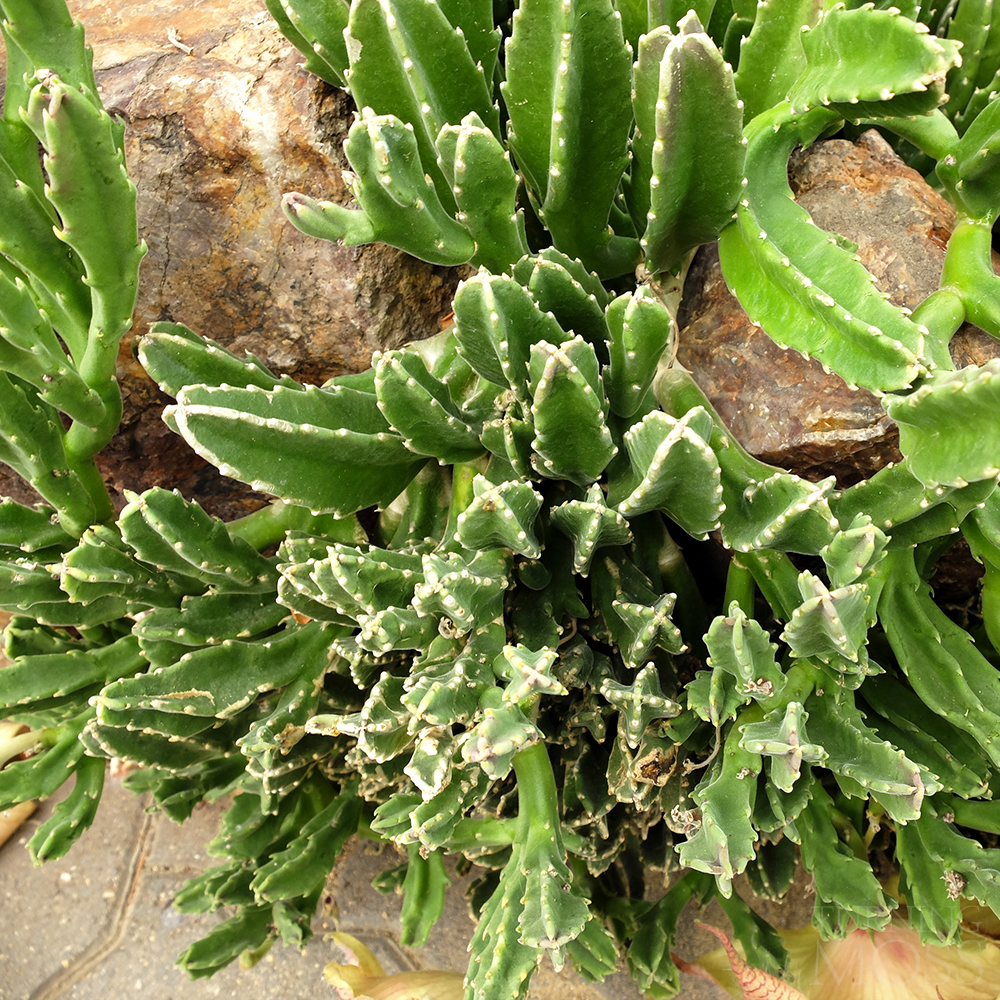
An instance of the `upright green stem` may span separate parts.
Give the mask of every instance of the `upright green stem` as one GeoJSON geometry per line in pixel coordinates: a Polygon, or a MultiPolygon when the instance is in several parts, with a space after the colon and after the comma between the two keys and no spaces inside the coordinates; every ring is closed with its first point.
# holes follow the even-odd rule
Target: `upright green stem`
{"type": "Polygon", "coordinates": [[[464,463],[453,467],[452,482],[452,493],[449,514],[449,522],[468,507],[474,498],[473,481],[482,470],[476,464],[464,463]]]}
{"type": "Polygon", "coordinates": [[[661,519],[663,540],[659,550],[657,562],[662,584],[665,590],[677,594],[677,602],[673,617],[690,647],[701,643],[701,638],[709,625],[709,616],[703,598],[681,548],[674,540],[661,519]]]}
{"type": "Polygon", "coordinates": [[[456,464],[452,469],[452,484],[447,523],[444,534],[444,544],[446,548],[452,545],[458,525],[458,518],[472,502],[474,498],[473,479],[484,471],[481,462],[456,464]]]}
{"type": "Polygon", "coordinates": [[[734,600],[740,608],[748,617],[753,618],[755,587],[755,583],[753,575],[749,568],[741,562],[739,555],[734,555],[729,567],[723,603],[723,610],[726,614],[734,600]]]}
{"type": "Polygon", "coordinates": [[[530,832],[542,830],[561,846],[560,825],[558,818],[558,795],[553,771],[545,742],[539,741],[514,755],[513,764],[518,790],[518,840],[523,843],[530,832]]]}
{"type": "MultiPolygon", "coordinates": [[[[792,702],[804,703],[816,686],[821,673],[809,659],[794,659],[785,671],[785,684],[781,691],[770,698],[758,703],[763,716],[777,708],[783,708],[792,702]]],[[[743,719],[741,714],[740,722],[757,720],[743,719]]]]}
{"type": "MultiPolygon", "coordinates": [[[[115,511],[107,488],[95,462],[95,455],[100,448],[92,451],[85,444],[81,452],[77,449],[89,436],[86,428],[80,435],[74,435],[74,430],[81,425],[74,422],[65,438],[67,465],[76,473],[87,492],[94,509],[94,523],[109,523],[115,520],[115,511]]],[[[80,535],[89,525],[90,517],[79,517],[70,512],[69,516],[73,523],[74,533],[80,535]]],[[[119,398],[119,418],[121,404],[119,398]]],[[[115,428],[119,424],[116,417],[115,428]]]]}
{"type": "Polygon", "coordinates": [[[778,618],[784,621],[790,620],[793,611],[801,602],[801,596],[798,590],[798,573],[787,554],[774,550],[762,549],[755,552],[742,553],[734,557],[734,562],[739,561],[740,567],[748,570],[778,618]]]}
{"type": "Polygon", "coordinates": [[[81,479],[95,508],[95,520],[99,523],[113,522],[115,512],[106,487],[95,466],[95,457],[113,438],[120,424],[122,413],[121,391],[114,373],[120,341],[131,325],[131,311],[125,319],[114,320],[103,307],[105,301],[96,289],[91,293],[94,301],[94,312],[88,333],[88,342],[83,357],[77,360],[79,373],[88,386],[96,392],[104,406],[104,415],[97,426],[88,426],[75,420],[67,432],[64,443],[68,463],[81,479]]]}

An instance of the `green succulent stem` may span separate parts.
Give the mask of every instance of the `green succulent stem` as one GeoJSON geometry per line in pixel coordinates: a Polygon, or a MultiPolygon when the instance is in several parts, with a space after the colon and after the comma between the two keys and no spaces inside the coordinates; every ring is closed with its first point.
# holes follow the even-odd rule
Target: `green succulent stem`
{"type": "Polygon", "coordinates": [[[948,343],[966,319],[966,309],[961,297],[952,290],[941,288],[932,293],[913,311],[911,318],[914,322],[927,328],[930,335],[925,341],[925,354],[934,367],[947,370],[955,367],[948,349],[948,343]]]}
{"type": "Polygon", "coordinates": [[[849,816],[835,808],[832,812],[832,823],[842,842],[846,844],[859,860],[867,862],[868,854],[865,844],[854,823],[849,816]]]}
{"type": "Polygon", "coordinates": [[[456,516],[467,508],[474,498],[473,481],[477,475],[481,474],[482,470],[477,463],[464,463],[454,466],[452,476],[452,493],[449,520],[452,513],[456,516]]]}
{"type": "Polygon", "coordinates": [[[777,470],[750,455],[733,435],[689,372],[683,369],[661,365],[652,387],[655,398],[664,411],[678,418],[699,406],[704,408],[712,418],[711,446],[718,454],[727,453],[729,462],[746,476],[765,479],[777,470]]]}
{"type": "MultiPolygon", "coordinates": [[[[104,296],[94,292],[94,311],[88,332],[87,348],[79,362],[79,372],[84,381],[102,395],[103,401],[114,409],[112,395],[120,395],[115,377],[115,372],[120,342],[131,326],[131,311],[122,319],[118,319],[114,310],[118,303],[108,304],[104,296]]],[[[103,427],[97,432],[107,434],[109,441],[117,426],[117,418],[112,424],[110,414],[103,427]]]]}
{"type": "Polygon", "coordinates": [[[663,532],[663,543],[659,550],[657,563],[664,590],[677,595],[674,617],[684,636],[700,639],[707,627],[709,617],[705,602],[681,548],[664,525],[663,532]]]}
{"type": "Polygon", "coordinates": [[[959,212],[956,226],[949,241],[942,272],[941,285],[959,297],[965,306],[966,318],[996,337],[1000,336],[1000,278],[994,272],[991,264],[992,218],[971,219],[959,212]]]}
{"type": "Polygon", "coordinates": [[[91,451],[88,443],[78,452],[74,446],[91,437],[87,428],[81,428],[81,434],[75,436],[74,432],[80,425],[74,422],[64,440],[68,467],[75,472],[86,491],[90,504],[86,503],[82,497],[77,509],[68,509],[60,514],[60,521],[73,535],[80,536],[91,523],[111,524],[115,518],[115,511],[106,485],[96,465],[94,456],[101,448],[91,451]]]}
{"type": "MultiPolygon", "coordinates": [[[[457,850],[478,850],[488,847],[504,847],[514,842],[516,835],[516,819],[463,819],[456,823],[451,842],[452,847],[457,850]]],[[[517,762],[515,757],[515,768],[517,762]]]]}
{"type": "Polygon", "coordinates": [[[115,518],[115,511],[106,485],[96,465],[95,457],[112,439],[119,425],[122,412],[121,394],[116,380],[112,377],[90,384],[103,404],[103,416],[96,426],[89,426],[75,419],[62,439],[68,468],[77,475],[85,490],[86,499],[81,495],[78,503],[68,505],[66,509],[60,511],[60,521],[75,535],[79,536],[92,523],[112,523],[115,518]]]}
{"type": "Polygon", "coordinates": [[[759,702],[754,702],[741,710],[725,740],[728,744],[731,740],[733,745],[738,744],[741,737],[741,731],[746,725],[761,722],[766,713],[763,705],[759,702]]]}
{"type": "Polygon", "coordinates": [[[339,538],[355,524],[354,519],[338,518],[330,514],[313,514],[307,508],[276,499],[269,505],[226,524],[230,535],[241,538],[260,552],[281,542],[289,530],[304,531],[339,538]]]}
{"type": "Polygon", "coordinates": [[[731,560],[727,575],[726,586],[723,601],[723,609],[726,614],[734,601],[748,617],[753,617],[755,588],[755,583],[753,575],[749,568],[742,563],[737,556],[731,560]]]}
{"type": "Polygon", "coordinates": [[[872,119],[861,119],[855,123],[862,126],[880,127],[910,142],[928,156],[936,160],[942,160],[947,156],[953,154],[959,142],[958,132],[941,109],[937,109],[929,115],[872,119]]]}
{"type": "Polygon", "coordinates": [[[452,539],[455,534],[459,517],[472,503],[475,498],[473,483],[477,475],[481,475],[483,471],[483,462],[468,462],[454,465],[452,469],[451,495],[449,503],[447,525],[444,535],[446,540],[452,539]]]}
{"type": "MultiPolygon", "coordinates": [[[[675,272],[660,272],[653,276],[648,286],[663,306],[667,309],[676,330],[677,317],[683,295],[684,284],[689,270],[697,252],[696,248],[684,255],[675,272]]],[[[676,347],[676,335],[670,349],[664,356],[664,363],[668,365],[672,362],[676,347]]]]}
{"type": "Polygon", "coordinates": [[[275,942],[276,938],[269,937],[262,944],[255,948],[250,948],[241,953],[238,962],[240,970],[249,970],[255,967],[267,954],[275,942]]]}
{"type": "Polygon", "coordinates": [[[558,811],[558,797],[555,779],[546,744],[542,742],[537,742],[515,754],[513,761],[513,766],[517,782],[518,796],[517,839],[523,842],[529,835],[545,831],[545,835],[553,838],[561,843],[560,824],[557,819],[558,811]]]}
{"type": "Polygon", "coordinates": [[[985,631],[994,649],[1000,648],[1000,615],[998,611],[1000,607],[1000,569],[990,561],[984,559],[984,574],[982,590],[982,601],[985,631]]]}
{"type": "Polygon", "coordinates": [[[814,690],[821,676],[820,672],[813,663],[806,659],[791,660],[785,672],[785,684],[780,693],[770,698],[757,703],[764,714],[794,702],[803,703],[814,690]]]}
{"type": "Polygon", "coordinates": [[[939,807],[938,812],[949,811],[954,815],[954,822],[960,826],[1000,836],[1000,809],[996,801],[969,801],[954,795],[942,795],[935,798],[935,804],[939,807]]]}
{"type": "Polygon", "coordinates": [[[739,562],[740,566],[749,570],[761,592],[778,617],[786,621],[790,619],[793,611],[802,600],[798,590],[798,573],[787,554],[773,550],[762,550],[754,552],[740,553],[733,559],[739,562]]]}

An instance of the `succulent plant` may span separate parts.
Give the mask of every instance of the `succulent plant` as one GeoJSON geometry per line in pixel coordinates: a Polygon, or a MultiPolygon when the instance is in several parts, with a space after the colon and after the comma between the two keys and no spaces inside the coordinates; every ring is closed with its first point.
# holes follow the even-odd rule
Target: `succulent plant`
{"type": "Polygon", "coordinates": [[[815,925],[827,936],[886,927],[897,904],[873,871],[873,851],[895,857],[912,924],[926,944],[956,940],[963,894],[1000,913],[1000,851],[981,842],[1000,827],[991,781],[1000,767],[1000,677],[996,668],[1000,582],[1000,362],[955,370],[947,342],[966,318],[1000,339],[1000,281],[990,263],[991,229],[1000,211],[1000,18],[987,0],[917,8],[720,1],[688,10],[634,0],[471,0],[268,0],[272,13],[316,74],[351,92],[360,110],[346,142],[356,209],[289,193],[286,214],[304,232],[350,245],[380,240],[435,264],[472,265],[454,300],[454,324],[433,339],[375,355],[369,371],[304,386],[174,324],[158,324],[136,347],[145,369],[175,401],[164,420],[219,471],[275,498],[269,507],[226,525],[164,487],[134,496],[116,518],[92,461],[119,420],[113,358],[134,304],[140,246],[118,124],[101,108],[81,30],[58,0],[1,0],[8,57],[0,237],[0,457],[38,490],[44,505],[0,504],[0,607],[8,611],[0,710],[30,729],[0,754],[35,753],[0,770],[0,806],[50,794],[74,774],[77,783],[28,845],[37,860],[61,856],[93,819],[109,756],[141,765],[127,780],[179,821],[203,798],[234,795],[208,852],[220,860],[176,897],[180,910],[233,912],[179,959],[191,976],[205,976],[276,939],[302,946],[326,878],[349,836],[362,826],[407,850],[408,864],[382,881],[403,886],[403,942],[425,941],[442,903],[448,854],[480,864],[467,997],[522,997],[542,955],[599,980],[623,960],[646,995],[669,998],[680,986],[669,948],[684,903],[719,898],[750,964],[780,974],[787,959],[779,937],[732,890],[741,873],[761,895],[783,896],[799,859],[816,883],[815,925]],[[899,429],[904,460],[849,488],[806,480],[749,456],[673,356],[678,301],[693,250],[717,239],[725,280],[768,335],[878,395],[899,429]],[[959,212],[939,289],[911,314],[886,302],[844,241],[817,228],[787,187],[788,155],[847,124],[876,126],[947,192],[959,212]],[[984,634],[970,635],[934,604],[927,581],[938,559],[961,534],[985,567],[984,634]],[[684,555],[710,534],[732,552],[722,600],[700,592],[684,555]],[[658,903],[642,897],[643,873],[671,880],[658,903]]]}

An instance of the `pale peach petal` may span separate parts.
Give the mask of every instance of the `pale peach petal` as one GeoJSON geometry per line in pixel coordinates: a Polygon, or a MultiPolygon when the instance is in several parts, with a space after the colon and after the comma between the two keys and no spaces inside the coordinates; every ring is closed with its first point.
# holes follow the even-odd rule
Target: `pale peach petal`
{"type": "MultiPolygon", "coordinates": [[[[918,934],[902,923],[875,933],[856,930],[841,940],[823,941],[813,927],[781,932],[789,957],[789,979],[796,987],[790,995],[815,1000],[1000,1000],[1000,949],[987,939],[968,933],[960,945],[949,947],[921,946],[918,934]]],[[[734,997],[740,1000],[740,966],[748,968],[730,943],[737,981],[730,978],[722,948],[700,957],[697,964],[734,997]]],[[[748,993],[744,987],[743,998],[773,995],[748,993]]],[[[708,929],[724,939],[713,927],[708,929]]],[[[762,976],[760,970],[750,970],[762,976]]]]}
{"type": "Polygon", "coordinates": [[[1000,995],[1000,949],[986,941],[971,939],[950,947],[921,946],[917,933],[907,926],[894,926],[872,933],[856,930],[840,941],[821,942],[814,930],[807,929],[814,937],[813,959],[805,964],[793,964],[797,982],[807,993],[809,1000],[997,1000],[1000,995]]]}
{"type": "Polygon", "coordinates": [[[904,924],[896,924],[875,933],[856,930],[840,941],[822,941],[814,927],[780,932],[789,956],[788,984],[746,964],[723,932],[702,924],[722,941],[725,947],[698,958],[697,969],[687,963],[678,963],[683,971],[710,977],[737,1000],[786,1000],[793,997],[803,1000],[1000,1000],[1000,948],[987,939],[967,932],[961,944],[946,948],[920,945],[920,936],[904,924]],[[727,967],[726,954],[733,971],[727,967]]]}
{"type": "Polygon", "coordinates": [[[333,985],[338,1000],[365,1000],[367,988],[385,975],[384,970],[371,951],[360,941],[351,935],[341,932],[334,932],[328,936],[335,943],[335,949],[345,960],[344,965],[333,960],[324,967],[324,978],[333,985]]]}

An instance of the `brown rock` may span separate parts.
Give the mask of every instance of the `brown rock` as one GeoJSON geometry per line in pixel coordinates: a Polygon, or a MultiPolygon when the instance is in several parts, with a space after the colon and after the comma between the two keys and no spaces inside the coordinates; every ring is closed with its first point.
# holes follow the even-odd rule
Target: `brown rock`
{"type": "MultiPolygon", "coordinates": [[[[680,318],[679,362],[689,369],[737,438],[755,456],[813,478],[834,474],[842,486],[867,476],[889,462],[900,460],[897,431],[872,392],[850,389],[837,374],[825,374],[819,362],[777,347],[761,329],[753,325],[726,287],[719,268],[716,246],[701,249],[688,276],[680,318]]],[[[896,305],[913,309],[939,285],[947,241],[954,225],[954,209],[913,170],[905,165],[874,129],[853,143],[841,139],[822,142],[792,155],[788,177],[797,202],[809,211],[818,226],[858,244],[857,256],[896,305]]],[[[957,364],[979,363],[1000,353],[993,339],[966,324],[951,344],[957,364]]]]}
{"type": "MultiPolygon", "coordinates": [[[[140,234],[150,247],[142,269],[133,337],[159,319],[180,322],[236,352],[252,351],[273,369],[313,383],[369,366],[372,350],[437,333],[457,282],[453,272],[419,262],[387,247],[345,248],[300,234],[279,209],[281,197],[289,189],[344,203],[350,200],[340,175],[347,164],[341,147],[354,110],[349,98],[301,69],[301,55],[281,35],[261,0],[209,0],[196,4],[172,0],[135,0],[126,4],[71,0],[71,12],[85,24],[104,104],[126,121],[126,154],[131,177],[137,185],[140,234]]],[[[139,491],[155,484],[177,487],[228,519],[261,505],[263,498],[215,473],[160,422],[165,398],[151,383],[125,344],[119,358],[125,413],[120,433],[98,460],[120,504],[124,488],[139,491]]],[[[0,491],[30,501],[36,499],[12,475],[0,491]]]]}

